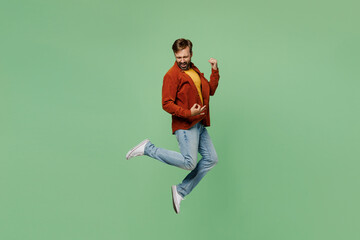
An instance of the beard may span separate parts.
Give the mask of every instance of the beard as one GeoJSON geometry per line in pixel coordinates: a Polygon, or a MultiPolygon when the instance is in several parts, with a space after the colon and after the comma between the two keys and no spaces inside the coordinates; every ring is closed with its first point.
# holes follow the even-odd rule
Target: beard
{"type": "Polygon", "coordinates": [[[177,63],[180,69],[185,70],[189,70],[190,66],[190,60],[189,62],[179,63],[180,62],[177,63]]]}

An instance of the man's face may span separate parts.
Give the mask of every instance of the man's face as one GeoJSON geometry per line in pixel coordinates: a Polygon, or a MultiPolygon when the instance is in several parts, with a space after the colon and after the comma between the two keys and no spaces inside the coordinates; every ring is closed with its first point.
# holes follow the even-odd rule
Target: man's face
{"type": "Polygon", "coordinates": [[[176,52],[175,55],[176,60],[177,64],[178,65],[180,69],[184,70],[188,70],[190,68],[190,64],[192,55],[192,53],[190,53],[190,51],[189,47],[187,47],[183,49],[176,52]]]}

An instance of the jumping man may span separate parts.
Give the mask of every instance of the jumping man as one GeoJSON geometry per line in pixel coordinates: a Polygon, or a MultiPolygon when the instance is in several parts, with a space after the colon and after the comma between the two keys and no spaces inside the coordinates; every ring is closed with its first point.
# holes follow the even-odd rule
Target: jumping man
{"type": "Polygon", "coordinates": [[[164,75],[162,90],[162,106],[164,110],[172,115],[172,133],[176,135],[181,153],[157,147],[147,139],[143,141],[128,152],[126,156],[127,159],[137,156],[146,155],[167,164],[191,171],[180,184],[171,186],[173,206],[176,213],[180,213],[180,203],[194,188],[211,168],[219,161],[216,152],[210,137],[205,127],[210,126],[209,103],[209,97],[214,95],[218,85],[219,77],[219,72],[216,59],[210,57],[209,62],[211,65],[212,71],[209,82],[199,70],[191,61],[192,55],[192,41],[185,39],[177,39],[172,46],[176,61],[169,71],[164,75]],[[203,158],[197,163],[197,157],[198,151],[203,158]]]}

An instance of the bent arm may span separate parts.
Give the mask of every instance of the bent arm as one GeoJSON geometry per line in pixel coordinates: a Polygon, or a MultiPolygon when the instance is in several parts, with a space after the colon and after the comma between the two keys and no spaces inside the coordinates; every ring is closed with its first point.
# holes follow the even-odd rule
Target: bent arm
{"type": "Polygon", "coordinates": [[[179,86],[179,80],[170,76],[171,75],[167,74],[164,77],[163,81],[162,92],[162,106],[164,110],[172,115],[183,118],[187,118],[191,116],[191,110],[187,109],[185,109],[176,104],[175,103],[176,96],[177,94],[177,90],[179,86]]]}
{"type": "Polygon", "coordinates": [[[215,71],[212,67],[212,73],[211,73],[209,85],[210,85],[210,96],[213,96],[215,93],[216,89],[217,89],[220,76],[219,74],[219,70],[218,67],[215,71]]]}

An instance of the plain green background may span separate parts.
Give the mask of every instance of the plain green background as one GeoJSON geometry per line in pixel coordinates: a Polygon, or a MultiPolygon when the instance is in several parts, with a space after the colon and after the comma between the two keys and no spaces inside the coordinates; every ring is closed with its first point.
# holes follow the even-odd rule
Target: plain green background
{"type": "Polygon", "coordinates": [[[360,22],[358,1],[284,1],[172,1],[60,0],[34,1],[0,0],[0,239],[5,240],[188,239],[301,240],[359,240],[360,210],[360,163],[359,62],[360,22]],[[174,40],[181,37],[192,39],[194,46],[193,61],[208,78],[211,68],[207,60],[211,57],[218,59],[221,78],[216,94],[211,99],[211,114],[212,126],[208,129],[219,155],[219,163],[184,201],[179,216],[173,212],[169,186],[179,183],[187,172],[146,157],[125,161],[125,153],[147,136],[158,146],[178,151],[176,138],[171,134],[171,118],[161,107],[162,77],[175,61],[170,47],[174,40]]]}

